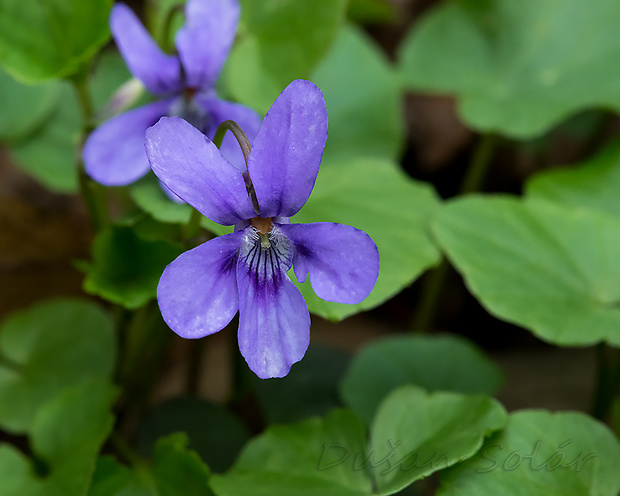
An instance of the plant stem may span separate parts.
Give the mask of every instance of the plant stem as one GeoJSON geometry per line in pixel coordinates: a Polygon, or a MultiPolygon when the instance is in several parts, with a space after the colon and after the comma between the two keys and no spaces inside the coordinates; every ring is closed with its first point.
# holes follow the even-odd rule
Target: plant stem
{"type": "Polygon", "coordinates": [[[472,159],[464,178],[461,188],[460,193],[465,194],[480,190],[488,171],[491,161],[492,154],[496,145],[497,141],[496,135],[490,134],[483,134],[480,138],[473,153],[472,159]]]}
{"type": "MultiPolygon", "coordinates": [[[[446,281],[451,272],[451,265],[444,256],[441,263],[428,274],[428,278],[424,285],[422,297],[410,325],[411,330],[417,332],[425,332],[433,325],[446,281]]],[[[497,140],[496,135],[486,134],[481,136],[473,153],[471,161],[462,183],[460,193],[465,194],[479,190],[486,176],[497,140]]]]}
{"type": "Polygon", "coordinates": [[[92,224],[97,232],[109,223],[106,197],[103,187],[90,179],[87,175],[84,168],[84,164],[81,158],[81,151],[84,141],[93,128],[94,112],[87,85],[86,70],[84,72],[71,80],[77,97],[82,114],[83,122],[80,140],[80,145],[76,160],[76,165],[80,192],[84,201],[92,224]]]}
{"type": "Polygon", "coordinates": [[[592,404],[592,414],[596,419],[604,420],[607,415],[620,388],[620,350],[611,348],[602,343],[597,346],[597,382],[592,404]]]}

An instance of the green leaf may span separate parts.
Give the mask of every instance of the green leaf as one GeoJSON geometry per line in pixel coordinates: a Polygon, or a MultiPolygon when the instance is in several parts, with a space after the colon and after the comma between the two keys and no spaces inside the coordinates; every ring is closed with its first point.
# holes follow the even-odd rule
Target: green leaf
{"type": "Polygon", "coordinates": [[[504,426],[507,420],[507,415],[503,407],[494,400],[482,395],[465,395],[448,392],[429,393],[415,386],[403,386],[392,393],[382,403],[373,422],[368,462],[372,469],[378,491],[374,494],[386,495],[394,493],[415,481],[472,456],[480,449],[487,434],[504,426]]]}
{"type": "MultiPolygon", "coordinates": [[[[167,223],[187,224],[190,220],[192,214],[193,208],[186,203],[177,203],[171,200],[164,192],[157,178],[153,174],[149,174],[130,186],[130,194],[133,201],[144,211],[160,222],[167,223]]],[[[201,219],[201,226],[217,235],[223,235],[231,232],[230,226],[223,226],[212,221],[203,216],[201,219]]]]}
{"type": "MultiPolygon", "coordinates": [[[[31,136],[16,143],[11,150],[18,166],[25,170],[53,191],[61,193],[75,193],[79,190],[76,168],[76,151],[79,145],[82,123],[82,119],[75,92],[69,83],[62,82],[57,106],[44,126],[31,136]]],[[[118,53],[110,52],[103,54],[91,82],[92,101],[96,109],[102,109],[116,88],[130,76],[118,53]]]]}
{"type": "Polygon", "coordinates": [[[313,415],[323,415],[338,405],[337,385],[346,368],[349,358],[344,352],[311,344],[303,359],[295,365],[285,379],[262,380],[256,379],[255,391],[264,414],[268,423],[277,423],[297,421],[313,415]]]}
{"type": "Polygon", "coordinates": [[[360,496],[371,494],[371,483],[365,470],[352,470],[347,464],[339,462],[343,455],[354,457],[364,453],[365,433],[363,423],[352,413],[345,410],[334,410],[323,419],[314,418],[290,425],[274,425],[248,444],[231,470],[226,475],[213,475],[211,485],[218,496],[277,496],[281,495],[314,496],[318,494],[333,496],[360,496]]]}
{"type": "Polygon", "coordinates": [[[160,437],[176,432],[183,432],[187,434],[189,441],[189,448],[197,452],[214,472],[223,472],[231,466],[242,447],[249,438],[249,433],[242,422],[225,410],[204,400],[196,398],[175,398],[158,405],[141,423],[139,434],[140,451],[145,454],[151,452],[155,443],[160,437]]]}
{"type": "Polygon", "coordinates": [[[502,375],[497,366],[474,345],[460,336],[436,335],[434,336],[414,336],[392,337],[373,342],[355,356],[341,383],[341,395],[345,403],[357,413],[367,424],[371,422],[381,401],[393,390],[403,385],[410,384],[420,386],[430,391],[443,390],[464,393],[477,393],[494,394],[502,381],[502,375]]]}
{"type": "Polygon", "coordinates": [[[158,491],[158,496],[208,496],[212,494],[208,486],[210,473],[208,468],[196,453],[187,449],[188,440],[184,434],[178,433],[159,440],[155,447],[151,468],[158,491]]]}
{"type": "Polygon", "coordinates": [[[521,411],[510,415],[508,424],[504,430],[488,440],[477,455],[454,468],[443,472],[438,496],[476,495],[483,496],[505,496],[519,494],[530,496],[616,496],[620,490],[620,473],[617,469],[620,464],[620,446],[614,436],[604,425],[582,413],[572,412],[521,411]]]}
{"type": "Polygon", "coordinates": [[[34,463],[10,445],[0,445],[0,473],[3,477],[0,492],[1,496],[25,495],[58,496],[78,496],[85,493],[90,482],[95,466],[97,454],[112,427],[114,419],[110,412],[116,393],[114,388],[108,383],[100,379],[91,379],[66,389],[41,407],[36,416],[32,432],[31,443],[37,462],[34,463]]]}
{"type": "Polygon", "coordinates": [[[620,141],[615,141],[589,160],[571,167],[547,171],[534,175],[526,184],[527,197],[544,199],[576,207],[588,207],[598,209],[616,215],[620,215],[620,203],[618,199],[620,195],[620,141]]]}
{"type": "Polygon", "coordinates": [[[615,31],[620,15],[620,4],[614,0],[601,0],[592,5],[576,0],[499,0],[489,1],[463,0],[443,3],[423,17],[403,43],[400,59],[403,77],[410,88],[429,92],[454,94],[458,98],[460,114],[465,121],[479,131],[500,133],[519,139],[530,138],[543,133],[570,115],[588,107],[600,106],[620,109],[620,88],[608,63],[620,49],[620,40],[615,31]]]}
{"type": "Polygon", "coordinates": [[[368,23],[376,24],[381,23],[389,23],[395,21],[396,9],[395,5],[388,0],[350,0],[347,13],[348,17],[359,24],[368,23]]]}
{"type": "Polygon", "coordinates": [[[0,141],[14,141],[32,132],[45,121],[54,109],[59,97],[60,86],[55,82],[50,82],[38,85],[26,85],[16,81],[0,67],[0,107],[2,111],[0,115],[0,141]]]}
{"type": "Polygon", "coordinates": [[[93,262],[86,267],[86,277],[84,281],[84,290],[131,309],[139,307],[156,296],[156,288],[164,268],[182,252],[180,248],[164,241],[144,239],[138,236],[132,227],[122,226],[114,226],[98,232],[93,243],[93,262]]]}
{"type": "Polygon", "coordinates": [[[572,209],[552,203],[534,200],[523,202],[515,198],[470,196],[449,203],[440,212],[433,227],[437,238],[458,270],[462,273],[470,290],[493,315],[527,328],[544,340],[560,345],[588,345],[604,340],[616,345],[620,344],[620,255],[617,248],[620,244],[620,219],[605,213],[593,210],[572,209]]]}
{"type": "Polygon", "coordinates": [[[187,449],[187,437],[180,432],[161,439],[156,444],[150,465],[140,463],[132,470],[118,463],[110,457],[101,457],[98,462],[97,467],[88,496],[214,496],[208,485],[210,473],[208,468],[196,453],[187,449]]]}
{"type": "Polygon", "coordinates": [[[118,463],[114,457],[108,455],[102,456],[98,459],[93,477],[92,483],[89,489],[88,496],[151,496],[153,493],[149,491],[140,492],[139,483],[136,479],[134,473],[128,468],[118,463]]]}
{"type": "Polygon", "coordinates": [[[33,176],[45,186],[53,191],[60,193],[76,193],[78,189],[78,182],[76,170],[76,150],[79,144],[81,121],[78,104],[74,93],[69,83],[63,82],[58,84],[61,88],[58,104],[44,126],[40,128],[38,132],[24,140],[17,142],[11,149],[15,159],[15,164],[33,176]]]}
{"type": "Polygon", "coordinates": [[[239,40],[234,46],[226,65],[224,77],[225,85],[236,99],[264,114],[281,91],[294,79],[307,78],[310,72],[322,58],[330,47],[345,16],[346,0],[317,0],[312,2],[293,0],[265,0],[258,2],[251,0],[241,0],[241,24],[239,40]]]}
{"type": "Polygon", "coordinates": [[[112,0],[106,0],[48,0],[41,2],[34,0],[4,0],[0,6],[0,60],[8,70],[23,80],[33,82],[53,78],[70,76],[82,68],[109,38],[108,18],[112,0]]]}
{"type": "Polygon", "coordinates": [[[438,210],[439,202],[436,194],[430,185],[414,181],[407,177],[396,164],[383,160],[358,157],[348,161],[332,162],[321,168],[314,190],[308,202],[292,220],[297,223],[322,222],[337,222],[353,226],[368,233],[376,243],[379,251],[381,267],[377,284],[368,298],[358,305],[346,305],[324,301],[315,296],[308,281],[299,286],[311,312],[337,321],[353,314],[379,305],[413,282],[424,270],[438,263],[440,255],[430,236],[429,227],[430,218],[438,210]]]}
{"type": "Polygon", "coordinates": [[[357,155],[369,157],[383,157],[397,160],[399,156],[404,136],[404,127],[402,107],[402,92],[394,72],[379,48],[360,30],[346,25],[340,32],[332,49],[315,71],[311,79],[320,87],[324,94],[329,115],[329,135],[324,157],[327,158],[357,155]]]}
{"type": "Polygon", "coordinates": [[[75,384],[90,376],[104,378],[110,377],[114,363],[114,338],[112,324],[107,314],[94,304],[77,300],[58,300],[51,302],[43,303],[12,315],[3,323],[0,334],[0,425],[7,431],[21,433],[32,430],[36,413],[43,404],[54,397],[67,387],[75,384]]]}

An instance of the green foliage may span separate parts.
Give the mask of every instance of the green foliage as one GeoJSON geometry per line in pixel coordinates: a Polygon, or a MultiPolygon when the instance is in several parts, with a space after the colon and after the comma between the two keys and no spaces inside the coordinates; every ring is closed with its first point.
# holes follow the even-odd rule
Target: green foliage
{"type": "Polygon", "coordinates": [[[226,66],[224,78],[227,88],[237,100],[254,108],[259,112],[264,114],[284,87],[294,79],[307,78],[311,70],[315,67],[325,54],[334,40],[345,15],[346,0],[316,0],[311,2],[294,0],[265,0],[258,2],[251,0],[241,0],[241,25],[239,38],[231,53],[226,66]]]}
{"type": "Polygon", "coordinates": [[[478,348],[459,336],[439,335],[435,336],[414,336],[392,337],[372,342],[355,356],[341,383],[341,395],[344,402],[369,425],[379,405],[388,394],[400,386],[409,384],[420,386],[430,391],[443,390],[464,393],[478,393],[493,394],[497,390],[502,379],[500,371],[478,348]]]}
{"type": "Polygon", "coordinates": [[[345,25],[339,34],[333,47],[313,73],[311,80],[320,87],[326,100],[329,117],[329,133],[324,159],[339,158],[346,159],[354,156],[379,157],[398,159],[404,135],[404,125],[402,111],[402,90],[394,71],[378,48],[361,30],[345,25]]]}
{"type": "Polygon", "coordinates": [[[2,481],[0,488],[0,496],[26,495],[31,496],[78,496],[84,494],[89,484],[95,465],[97,454],[112,427],[113,418],[109,411],[115,396],[115,389],[101,379],[84,380],[79,383],[66,389],[41,406],[34,419],[31,435],[31,444],[36,460],[29,460],[14,447],[7,444],[0,444],[0,474],[2,481]]]}
{"type": "Polygon", "coordinates": [[[97,306],[81,300],[59,300],[43,303],[14,314],[5,321],[0,330],[0,424],[4,430],[16,433],[32,432],[36,425],[37,411],[67,387],[80,383],[87,377],[105,379],[110,377],[114,363],[114,338],[110,318],[97,306]]]}
{"type": "Polygon", "coordinates": [[[140,428],[139,437],[141,452],[147,454],[151,452],[156,441],[162,436],[177,432],[184,432],[188,436],[189,448],[197,452],[213,471],[222,472],[230,467],[244,443],[248,440],[249,434],[245,425],[227,411],[213,404],[201,399],[188,397],[169,400],[155,407],[144,420],[140,428]]]}
{"type": "MultiPolygon", "coordinates": [[[[59,82],[60,92],[55,107],[47,120],[33,135],[14,143],[11,149],[17,164],[51,190],[61,193],[76,193],[78,189],[78,182],[76,170],[77,153],[83,121],[75,92],[68,82],[59,82]]],[[[120,56],[116,53],[106,53],[101,58],[90,83],[95,110],[101,111],[116,88],[129,78],[129,74],[120,56]]]]}
{"type": "Polygon", "coordinates": [[[620,4],[612,0],[601,0],[587,4],[578,0],[497,0],[489,1],[463,0],[443,3],[427,14],[414,28],[403,44],[400,57],[403,77],[410,88],[429,92],[454,94],[458,98],[460,115],[469,125],[480,131],[497,133],[521,139],[540,135],[570,115],[586,107],[602,106],[620,109],[620,90],[609,63],[620,49],[620,40],[615,30],[620,14],[620,4]]]}
{"type": "Polygon", "coordinates": [[[262,434],[247,444],[232,470],[225,475],[213,475],[211,485],[218,496],[234,496],[242,494],[246,496],[288,495],[311,496],[322,494],[333,496],[359,496],[372,494],[372,484],[365,470],[354,470],[346,463],[333,463],[332,448],[338,452],[338,459],[345,451],[353,457],[365,451],[365,432],[363,424],[353,413],[345,410],[334,410],[323,419],[314,418],[290,425],[273,425],[262,434]]]}
{"type": "Polygon", "coordinates": [[[387,300],[413,281],[426,269],[438,263],[440,255],[430,236],[429,229],[430,218],[438,210],[439,202],[434,190],[428,185],[411,180],[394,164],[385,160],[358,158],[334,162],[321,169],[314,190],[307,203],[293,218],[291,222],[336,222],[354,226],[368,233],[377,244],[381,260],[380,274],[373,292],[362,303],[355,305],[346,305],[320,300],[313,292],[308,281],[299,286],[311,312],[330,319],[339,320],[360,311],[375,307],[387,300]]]}
{"type": "Polygon", "coordinates": [[[537,174],[530,178],[526,186],[527,197],[545,199],[559,203],[577,207],[588,207],[598,209],[616,215],[620,215],[620,203],[618,199],[620,195],[620,141],[615,141],[598,153],[594,157],[572,167],[547,171],[537,174]]]}
{"type": "Polygon", "coordinates": [[[370,456],[374,456],[373,473],[377,489],[375,494],[384,495],[392,494],[415,481],[472,456],[480,449],[487,434],[503,427],[507,420],[507,414],[499,403],[483,395],[465,395],[448,392],[429,393],[415,386],[402,386],[389,395],[381,404],[373,423],[370,439],[370,456]]]}
{"type": "Polygon", "coordinates": [[[224,475],[213,477],[211,484],[218,496],[226,496],[235,494],[254,495],[314,494],[345,495],[385,495],[392,494],[422,477],[473,455],[480,447],[486,434],[503,426],[507,416],[499,404],[485,396],[470,396],[444,392],[429,393],[413,386],[404,386],[393,393],[381,404],[371,430],[368,443],[363,423],[352,412],[345,410],[334,410],[323,418],[314,418],[284,426],[273,426],[248,444],[231,471],[224,475]]]}
{"type": "Polygon", "coordinates": [[[34,0],[4,0],[0,5],[0,60],[5,67],[16,76],[26,81],[33,82],[54,78],[71,76],[84,68],[99,49],[109,38],[108,18],[112,0],[48,0],[41,2],[34,0]]]}
{"type": "Polygon", "coordinates": [[[519,494],[531,496],[547,496],[553,494],[569,496],[616,496],[620,490],[620,473],[617,469],[620,464],[620,447],[618,441],[604,425],[581,413],[573,412],[553,413],[533,410],[517,412],[511,415],[505,429],[488,440],[477,455],[454,468],[442,473],[440,490],[437,494],[441,496],[454,496],[466,494],[485,496],[505,496],[519,494]]]}
{"type": "Polygon", "coordinates": [[[572,209],[544,201],[521,201],[508,197],[471,196],[448,203],[438,216],[432,228],[439,242],[457,268],[464,276],[470,290],[490,312],[500,318],[526,327],[541,338],[558,345],[581,345],[592,344],[603,340],[616,345],[620,343],[620,259],[617,248],[620,243],[620,220],[611,215],[593,210],[572,209]]]}
{"type": "Polygon", "coordinates": [[[110,457],[100,457],[88,496],[213,496],[207,484],[210,476],[209,469],[195,452],[187,449],[187,437],[180,432],[161,439],[156,444],[150,464],[141,463],[132,470],[120,464],[110,457]]]}
{"type": "Polygon", "coordinates": [[[43,124],[45,120],[50,114],[58,101],[60,86],[55,82],[49,82],[37,85],[26,85],[17,81],[0,68],[0,107],[3,111],[0,115],[0,141],[13,141],[27,135],[43,124]]]}
{"type": "Polygon", "coordinates": [[[83,264],[86,274],[84,282],[84,290],[129,308],[137,308],[156,296],[156,288],[164,268],[182,252],[180,247],[161,240],[151,240],[140,237],[131,226],[113,226],[99,232],[95,238],[92,251],[93,262],[83,264]]]}

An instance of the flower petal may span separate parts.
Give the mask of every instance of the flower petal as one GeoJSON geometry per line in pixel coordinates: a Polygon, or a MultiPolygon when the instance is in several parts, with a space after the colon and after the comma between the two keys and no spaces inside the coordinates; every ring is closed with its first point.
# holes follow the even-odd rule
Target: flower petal
{"type": "Polygon", "coordinates": [[[179,61],[176,56],[166,54],[160,49],[134,13],[128,6],[122,3],[117,3],[112,8],[110,20],[110,27],[115,41],[120,52],[133,75],[141,80],[149,91],[156,94],[167,94],[177,92],[182,89],[180,75],[181,75],[179,61]]]}
{"type": "Polygon", "coordinates": [[[287,239],[282,236],[271,238],[271,247],[264,249],[251,226],[242,231],[246,237],[240,250],[237,266],[237,282],[239,290],[239,347],[251,370],[260,378],[282,377],[288,374],[292,364],[302,359],[309,344],[310,317],[305,301],[286,273],[291,264],[292,254],[292,247],[287,239]]]}
{"type": "Polygon", "coordinates": [[[249,173],[254,185],[262,217],[291,216],[298,212],[310,195],[317,176],[327,136],[328,119],[325,102],[321,91],[313,83],[303,80],[296,80],[289,84],[278,97],[266,115],[253,145],[248,164],[249,173]]]}
{"type": "Polygon", "coordinates": [[[186,86],[198,89],[207,89],[213,86],[227,57],[235,37],[239,18],[240,9],[237,0],[188,0],[185,7],[186,23],[179,31],[176,36],[176,45],[184,69],[186,80],[186,86]]]}
{"type": "Polygon", "coordinates": [[[163,319],[174,332],[185,338],[199,338],[219,331],[229,323],[238,310],[238,293],[235,270],[236,255],[241,242],[242,233],[234,233],[218,237],[182,254],[165,268],[157,289],[157,297],[163,319]]]}
{"type": "Polygon", "coordinates": [[[118,115],[102,124],[91,133],[85,143],[82,154],[86,171],[90,177],[101,184],[108,186],[121,186],[129,184],[143,176],[149,169],[149,164],[144,150],[145,134],[147,128],[153,125],[161,116],[166,114],[170,105],[170,101],[158,101],[118,115]]]}
{"type": "MultiPolygon", "coordinates": [[[[253,142],[258,132],[261,122],[260,116],[252,109],[246,106],[239,104],[218,99],[214,97],[202,97],[197,94],[196,99],[197,103],[203,107],[210,117],[210,128],[206,134],[212,139],[215,135],[217,129],[221,123],[227,120],[234,120],[244,131],[251,143],[253,142]]],[[[221,145],[220,149],[225,158],[238,169],[242,171],[246,171],[246,166],[242,151],[235,137],[231,132],[227,132],[221,145]]]]}
{"type": "Polygon", "coordinates": [[[295,245],[293,264],[296,277],[300,282],[304,282],[309,272],[312,288],[318,296],[324,300],[350,304],[359,303],[369,295],[377,279],[379,271],[379,255],[375,243],[366,233],[350,226],[333,223],[314,223],[310,224],[292,224],[278,226],[281,230],[295,245]]]}
{"type": "Polygon", "coordinates": [[[162,117],[156,125],[146,131],[146,154],[153,170],[158,177],[172,192],[213,221],[225,225],[232,225],[256,215],[248,197],[246,186],[241,173],[226,160],[214,144],[199,131],[179,117],[162,117]]]}

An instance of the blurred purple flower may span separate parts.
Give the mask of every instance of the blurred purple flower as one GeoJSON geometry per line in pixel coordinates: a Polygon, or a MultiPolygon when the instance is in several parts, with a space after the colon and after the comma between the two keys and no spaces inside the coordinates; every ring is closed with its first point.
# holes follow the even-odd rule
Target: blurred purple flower
{"type": "MultiPolygon", "coordinates": [[[[234,40],[239,17],[239,6],[236,0],[188,0],[185,7],[186,23],[176,34],[175,44],[178,54],[168,55],[161,50],[129,7],[121,3],[114,4],[111,12],[110,26],[117,45],[132,74],[139,79],[149,91],[159,96],[160,100],[118,115],[99,126],[88,138],[83,149],[83,157],[87,173],[96,181],[107,186],[120,186],[130,184],[144,175],[150,168],[144,150],[145,131],[163,116],[180,116],[212,139],[221,122],[231,118],[244,128],[250,139],[254,138],[260,124],[260,117],[250,108],[217,98],[214,85],[234,40]]],[[[221,148],[227,159],[237,167],[243,167],[243,157],[233,136],[226,136],[221,148]]]]}
{"type": "Polygon", "coordinates": [[[309,81],[298,80],[291,83],[279,96],[267,114],[254,141],[244,173],[232,166],[210,140],[179,118],[163,118],[145,134],[147,155],[154,172],[170,190],[212,220],[223,225],[235,225],[235,232],[211,240],[181,255],[165,269],[158,286],[158,302],[164,319],[175,332],[184,338],[200,338],[223,329],[239,310],[239,347],[249,366],[260,378],[283,377],[294,363],[302,359],[309,344],[310,316],[303,297],[286,273],[293,266],[297,279],[302,283],[310,273],[312,287],[317,295],[325,300],[351,304],[359,303],[370,293],[378,276],[379,256],[375,244],[367,234],[350,226],[332,223],[291,224],[289,220],[306,202],[314,186],[327,136],[327,112],[321,91],[309,81]]]}

